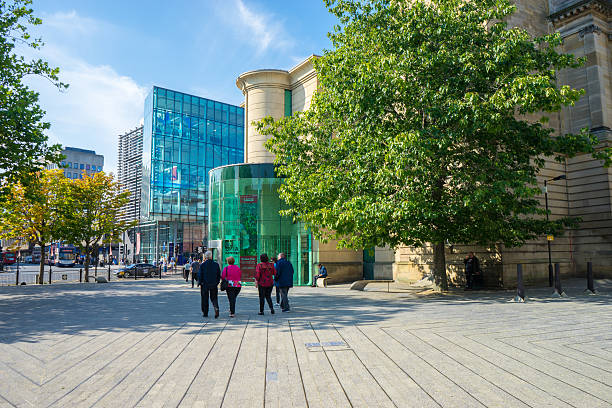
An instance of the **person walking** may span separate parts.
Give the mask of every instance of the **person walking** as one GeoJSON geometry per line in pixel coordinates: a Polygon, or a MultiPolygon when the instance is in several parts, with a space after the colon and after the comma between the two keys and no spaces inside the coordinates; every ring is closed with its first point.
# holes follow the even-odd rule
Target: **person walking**
{"type": "Polygon", "coordinates": [[[238,266],[234,265],[235,259],[231,256],[226,259],[227,265],[223,270],[222,274],[222,278],[227,281],[227,288],[226,290],[230,308],[230,316],[231,318],[235,317],[235,311],[236,301],[237,297],[240,292],[241,288],[241,271],[238,266]]]}
{"type": "Polygon", "coordinates": [[[255,284],[258,290],[260,310],[258,315],[264,315],[264,300],[267,301],[271,314],[275,314],[274,310],[271,295],[274,282],[273,278],[275,270],[273,265],[269,261],[267,254],[260,254],[260,263],[256,265],[255,280],[255,284]]]}
{"type": "Polygon", "coordinates": [[[190,261],[185,264],[183,268],[183,276],[186,282],[188,282],[191,268],[191,264],[192,262],[190,261]]]}
{"type": "Polygon", "coordinates": [[[479,274],[480,272],[480,264],[478,258],[473,254],[475,253],[470,251],[464,261],[466,279],[466,283],[465,290],[470,290],[474,289],[474,275],[479,274]]]}
{"type": "Polygon", "coordinates": [[[208,317],[209,303],[209,298],[215,311],[215,319],[219,317],[218,292],[218,285],[220,281],[220,269],[219,264],[212,260],[212,252],[208,250],[205,254],[205,261],[200,265],[199,270],[198,285],[200,286],[201,294],[201,305],[203,317],[208,317]]]}
{"type": "Polygon", "coordinates": [[[293,285],[293,280],[294,270],[292,265],[286,258],[286,254],[281,252],[278,256],[278,259],[275,265],[276,271],[275,280],[278,284],[281,294],[281,304],[280,304],[282,312],[290,312],[290,307],[288,297],[289,290],[293,285]]]}
{"type": "Polygon", "coordinates": [[[316,283],[318,278],[326,278],[328,275],[327,270],[323,264],[320,264],[318,265],[319,269],[319,274],[315,275],[314,278],[313,287],[316,287],[317,285],[316,283]]]}
{"type": "MultiPolygon", "coordinates": [[[[278,284],[278,283],[275,279],[274,281],[275,295],[276,301],[276,305],[279,306],[280,306],[280,290],[278,284]]],[[[276,261],[278,258],[278,254],[275,258],[275,261],[273,265],[276,272],[276,261]]]]}
{"type": "Polygon", "coordinates": [[[196,259],[192,262],[191,267],[191,286],[193,289],[194,285],[194,279],[199,279],[199,274],[200,264],[198,260],[196,259]]]}

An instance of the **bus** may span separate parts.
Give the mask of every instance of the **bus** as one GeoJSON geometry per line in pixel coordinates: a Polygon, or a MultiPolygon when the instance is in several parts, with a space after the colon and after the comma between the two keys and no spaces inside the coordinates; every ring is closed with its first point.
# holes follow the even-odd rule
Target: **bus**
{"type": "Polygon", "coordinates": [[[6,251],[8,252],[2,252],[2,263],[6,265],[15,264],[17,260],[17,257],[15,252],[10,252],[6,251]]]}
{"type": "Polygon", "coordinates": [[[59,267],[74,267],[76,263],[77,253],[77,249],[73,246],[60,246],[58,251],[56,253],[55,265],[59,267]]]}

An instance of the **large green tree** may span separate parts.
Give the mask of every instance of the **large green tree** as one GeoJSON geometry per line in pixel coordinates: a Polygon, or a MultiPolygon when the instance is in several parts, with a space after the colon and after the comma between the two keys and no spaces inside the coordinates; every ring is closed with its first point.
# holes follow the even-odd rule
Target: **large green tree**
{"type": "Polygon", "coordinates": [[[574,221],[566,218],[548,222],[536,197],[539,193],[536,177],[548,156],[561,161],[579,152],[591,153],[609,163],[610,151],[596,151],[597,140],[587,133],[559,135],[546,126],[546,114],[575,103],[584,92],[557,84],[557,71],[578,67],[582,61],[555,51],[562,41],[556,33],[534,38],[521,28],[509,28],[504,21],[515,9],[509,0],[325,0],[330,11],[340,19],[330,38],[334,47],[314,62],[320,84],[309,111],[276,121],[268,118],[259,123],[260,131],[271,136],[267,146],[276,156],[277,171],[286,178],[279,195],[292,207],[287,213],[304,220],[318,238],[336,238],[343,247],[364,248],[376,245],[433,245],[434,281],[438,289],[447,290],[444,242],[488,245],[494,243],[516,246],[545,233],[558,233],[574,221]],[[541,121],[526,120],[528,114],[541,116],[541,121]]]}
{"type": "Polygon", "coordinates": [[[61,212],[67,204],[66,197],[61,194],[62,186],[69,180],[65,178],[62,170],[46,170],[35,173],[25,181],[15,183],[9,191],[0,210],[0,237],[17,239],[20,244],[22,240],[41,247],[41,255],[38,281],[42,283],[46,256],[46,246],[55,240],[59,239],[59,226],[62,221],[61,212]]]}
{"type": "Polygon", "coordinates": [[[25,85],[24,80],[30,76],[40,76],[46,78],[60,90],[68,87],[58,80],[59,69],[51,67],[41,59],[30,60],[17,53],[18,46],[38,50],[42,45],[41,40],[32,38],[28,32],[29,27],[41,24],[41,20],[34,16],[30,0],[0,0],[0,144],[2,150],[0,156],[0,193],[6,193],[10,184],[42,169],[46,162],[60,162],[60,147],[56,145],[48,147],[45,132],[51,126],[43,120],[44,112],[38,104],[39,94],[25,85]]]}
{"type": "Polygon", "coordinates": [[[93,255],[97,255],[97,249],[101,243],[117,242],[125,230],[133,226],[134,222],[128,222],[121,220],[121,209],[129,200],[129,192],[121,192],[118,183],[113,180],[113,175],[100,172],[88,175],[83,171],[83,177],[64,184],[64,189],[62,193],[66,198],[68,205],[62,207],[63,211],[60,234],[64,240],[78,247],[85,256],[85,279],[88,280],[89,272],[89,267],[93,255]]]}

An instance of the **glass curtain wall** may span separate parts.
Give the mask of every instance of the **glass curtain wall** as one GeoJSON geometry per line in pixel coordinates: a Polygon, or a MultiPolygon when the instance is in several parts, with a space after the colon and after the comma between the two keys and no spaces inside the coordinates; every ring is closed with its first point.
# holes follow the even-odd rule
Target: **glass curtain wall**
{"type": "Polygon", "coordinates": [[[218,257],[226,267],[225,258],[233,256],[243,272],[243,280],[248,283],[254,281],[255,266],[259,261],[259,255],[266,253],[271,259],[281,252],[285,252],[295,269],[294,285],[306,285],[311,283],[314,269],[314,263],[311,234],[299,223],[294,223],[291,218],[279,216],[279,210],[287,208],[278,195],[278,188],[283,180],[275,176],[273,164],[240,164],[213,169],[210,173],[210,207],[209,242],[221,252],[218,257]]]}
{"type": "MultiPolygon", "coordinates": [[[[141,220],[155,221],[169,226],[170,237],[156,237],[159,256],[187,258],[196,251],[198,246],[205,246],[207,240],[208,184],[208,171],[215,167],[242,162],[244,155],[244,108],[158,87],[154,87],[145,102],[145,111],[142,201],[141,220]]],[[[143,247],[151,248],[154,242],[143,243],[143,247]]],[[[157,251],[148,249],[152,254],[157,251]]]]}

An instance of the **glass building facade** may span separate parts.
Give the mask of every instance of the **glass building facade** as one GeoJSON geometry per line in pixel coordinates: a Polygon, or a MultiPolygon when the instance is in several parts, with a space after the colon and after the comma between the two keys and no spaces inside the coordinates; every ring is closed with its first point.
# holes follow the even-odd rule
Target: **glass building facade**
{"type": "Polygon", "coordinates": [[[301,223],[294,223],[290,217],[280,217],[279,211],[287,207],[278,196],[278,188],[282,182],[281,178],[276,177],[272,163],[231,165],[213,169],[210,173],[209,203],[210,207],[209,238],[209,245],[214,251],[216,258],[225,264],[225,259],[232,255],[242,270],[244,282],[253,282],[255,266],[259,261],[259,255],[266,253],[272,259],[280,252],[285,252],[295,269],[294,285],[305,285],[310,284],[318,260],[316,256],[317,251],[313,249],[313,238],[301,223]]]}
{"type": "Polygon", "coordinates": [[[175,257],[180,261],[197,252],[197,247],[205,247],[208,241],[206,224],[208,220],[208,173],[213,167],[242,162],[244,155],[244,108],[154,86],[145,101],[143,140],[143,175],[141,197],[141,221],[139,260],[151,260],[163,257],[175,257]]]}

